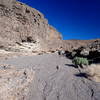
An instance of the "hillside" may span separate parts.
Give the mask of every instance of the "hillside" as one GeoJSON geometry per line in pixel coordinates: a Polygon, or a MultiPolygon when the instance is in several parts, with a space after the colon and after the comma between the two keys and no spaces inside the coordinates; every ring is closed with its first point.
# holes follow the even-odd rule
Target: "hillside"
{"type": "Polygon", "coordinates": [[[39,51],[48,50],[48,48],[53,48],[51,47],[53,46],[49,47],[49,44],[54,44],[55,46],[57,42],[58,44],[62,37],[60,33],[55,29],[51,26],[49,25],[47,19],[44,18],[44,15],[37,10],[26,5],[22,3],[15,0],[0,0],[0,47],[6,49],[8,49],[14,51],[18,51],[16,50],[20,48],[18,48],[20,43],[22,43],[22,46],[26,46],[26,50],[28,47],[27,45],[29,45],[29,47],[33,49],[33,51],[39,51]]]}

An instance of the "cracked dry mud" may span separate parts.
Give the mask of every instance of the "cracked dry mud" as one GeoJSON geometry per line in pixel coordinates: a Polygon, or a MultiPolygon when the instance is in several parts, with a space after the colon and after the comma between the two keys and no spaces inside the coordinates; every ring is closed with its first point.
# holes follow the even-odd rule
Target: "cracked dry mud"
{"type": "MultiPolygon", "coordinates": [[[[97,83],[89,80],[81,76],[75,75],[79,73],[79,70],[74,68],[71,64],[71,60],[68,59],[64,57],[61,57],[55,54],[44,54],[44,55],[26,56],[17,58],[13,58],[8,60],[2,61],[0,63],[3,64],[9,64],[14,66],[19,69],[22,68],[20,69],[26,68],[34,70],[35,72],[34,82],[32,83],[30,91],[31,91],[31,95],[28,95],[26,96],[30,98],[26,100],[100,100],[100,83],[97,83]]],[[[17,99],[15,100],[19,100],[21,99],[17,99]]]]}

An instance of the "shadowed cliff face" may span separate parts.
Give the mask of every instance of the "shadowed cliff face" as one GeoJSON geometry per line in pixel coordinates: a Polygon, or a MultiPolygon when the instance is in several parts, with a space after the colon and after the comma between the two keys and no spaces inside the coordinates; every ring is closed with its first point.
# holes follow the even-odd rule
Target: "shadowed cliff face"
{"type": "Polygon", "coordinates": [[[26,5],[22,3],[18,2],[15,0],[0,0],[0,38],[2,38],[7,41],[9,42],[9,41],[14,43],[18,42],[22,43],[20,42],[32,42],[40,44],[40,49],[46,49],[50,46],[47,44],[53,43],[51,44],[55,43],[55,41],[61,40],[61,36],[54,28],[49,25],[47,20],[45,19],[43,14],[42,14],[38,11],[37,10],[26,5]]]}

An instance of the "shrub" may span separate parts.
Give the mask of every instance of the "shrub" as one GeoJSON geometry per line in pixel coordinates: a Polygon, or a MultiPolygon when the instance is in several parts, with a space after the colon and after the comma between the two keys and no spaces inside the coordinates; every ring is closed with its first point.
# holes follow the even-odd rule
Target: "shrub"
{"type": "Polygon", "coordinates": [[[72,62],[76,65],[75,66],[79,67],[78,66],[82,67],[82,65],[88,65],[89,64],[89,60],[88,62],[87,58],[77,57],[75,57],[72,62]]]}

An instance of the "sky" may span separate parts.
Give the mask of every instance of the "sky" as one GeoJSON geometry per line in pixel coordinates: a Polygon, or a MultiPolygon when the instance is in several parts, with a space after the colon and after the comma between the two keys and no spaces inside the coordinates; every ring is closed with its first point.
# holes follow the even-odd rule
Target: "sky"
{"type": "Polygon", "coordinates": [[[50,25],[54,26],[62,35],[64,40],[69,39],[76,39],[85,40],[89,39],[100,38],[100,0],[17,0],[22,2],[26,4],[27,4],[32,7],[35,8],[41,12],[45,15],[45,18],[47,18],[50,25]]]}

